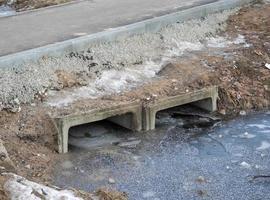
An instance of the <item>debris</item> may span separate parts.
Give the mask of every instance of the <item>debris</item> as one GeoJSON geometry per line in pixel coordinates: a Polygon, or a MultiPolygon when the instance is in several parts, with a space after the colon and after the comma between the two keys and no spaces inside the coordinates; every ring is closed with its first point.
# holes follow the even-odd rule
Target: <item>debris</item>
{"type": "Polygon", "coordinates": [[[251,167],[251,165],[244,161],[241,163],[240,162],[241,167],[245,168],[246,169],[250,169],[251,167]]]}
{"type": "Polygon", "coordinates": [[[141,143],[141,140],[132,140],[134,141],[121,142],[117,144],[119,147],[135,148],[136,148],[137,145],[141,143]]]}
{"type": "Polygon", "coordinates": [[[109,178],[108,181],[110,184],[115,184],[116,182],[113,178],[109,178]]]}
{"type": "Polygon", "coordinates": [[[29,164],[25,166],[27,169],[31,169],[31,166],[29,164]]]}
{"type": "Polygon", "coordinates": [[[242,116],[245,116],[247,114],[246,111],[243,110],[238,113],[242,116]]]}
{"type": "Polygon", "coordinates": [[[83,200],[80,198],[75,196],[75,195],[72,191],[68,190],[57,190],[28,180],[20,176],[10,173],[6,173],[8,174],[3,174],[9,178],[7,182],[4,185],[5,192],[6,192],[11,200],[25,199],[29,200],[44,199],[48,199],[59,200],[63,199],[76,200],[83,200]]]}
{"type": "Polygon", "coordinates": [[[265,66],[267,68],[270,70],[270,64],[266,63],[265,66]]]}
{"type": "Polygon", "coordinates": [[[120,192],[108,189],[109,188],[103,188],[99,189],[96,193],[96,194],[99,198],[99,200],[128,200],[128,195],[124,192],[120,192]]]}
{"type": "Polygon", "coordinates": [[[270,143],[266,141],[262,141],[261,144],[261,146],[255,149],[258,150],[264,150],[270,148],[270,143]]]}
{"type": "Polygon", "coordinates": [[[252,177],[253,179],[254,181],[254,179],[263,178],[270,178],[270,175],[257,175],[252,177]]]}
{"type": "Polygon", "coordinates": [[[145,193],[144,191],[142,195],[143,197],[144,198],[150,198],[155,196],[155,192],[151,191],[145,191],[145,193]]]}
{"type": "Polygon", "coordinates": [[[15,172],[15,166],[14,164],[9,157],[8,152],[7,152],[5,147],[1,139],[0,140],[0,165],[2,168],[1,167],[0,172],[15,172]]]}
{"type": "Polygon", "coordinates": [[[245,132],[245,133],[240,135],[239,137],[242,138],[250,139],[256,137],[256,135],[251,134],[247,132],[245,132]]]}
{"type": "Polygon", "coordinates": [[[226,115],[226,110],[225,109],[221,109],[220,111],[219,109],[219,113],[223,115],[226,115]]]}
{"type": "Polygon", "coordinates": [[[202,176],[197,176],[199,177],[195,180],[199,183],[206,183],[206,179],[202,176]]]}

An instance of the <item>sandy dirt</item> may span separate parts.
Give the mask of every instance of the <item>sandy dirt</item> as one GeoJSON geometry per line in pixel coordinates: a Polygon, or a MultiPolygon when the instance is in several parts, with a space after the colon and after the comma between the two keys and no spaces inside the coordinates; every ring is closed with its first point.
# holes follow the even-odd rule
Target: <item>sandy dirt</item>
{"type": "MultiPolygon", "coordinates": [[[[254,6],[241,9],[238,14],[229,17],[227,30],[220,35],[235,38],[239,34],[244,36],[249,47],[234,45],[228,47],[220,50],[210,48],[206,51],[193,53],[185,57],[176,58],[159,72],[159,76],[155,78],[149,83],[139,87],[136,89],[116,95],[105,96],[101,98],[93,100],[86,99],[78,101],[67,108],[55,109],[47,107],[37,100],[35,104],[22,106],[21,112],[17,113],[9,113],[5,111],[1,111],[0,116],[0,139],[2,139],[11,159],[14,163],[18,174],[27,178],[35,181],[49,184],[52,166],[59,157],[55,150],[56,144],[56,130],[52,121],[47,113],[49,112],[59,112],[66,114],[75,110],[88,109],[99,107],[106,107],[121,101],[126,102],[140,100],[146,103],[160,97],[175,95],[212,85],[219,85],[219,95],[218,108],[220,113],[229,115],[239,113],[240,110],[250,111],[255,110],[269,109],[270,103],[270,70],[265,67],[265,63],[270,63],[270,5],[263,5],[259,4],[254,6]]],[[[79,83],[74,76],[65,75],[60,70],[58,76],[61,81],[63,88],[71,86],[79,86],[79,83]]],[[[4,193],[0,186],[0,199],[4,199],[4,193]]],[[[4,178],[0,176],[0,183],[4,183],[4,178]]]]}
{"type": "Polygon", "coordinates": [[[19,12],[22,11],[31,10],[45,7],[49,6],[62,4],[65,3],[73,1],[71,0],[18,0],[12,1],[6,0],[2,0],[1,2],[0,0],[0,5],[3,4],[8,4],[12,7],[17,11],[19,12]]]}

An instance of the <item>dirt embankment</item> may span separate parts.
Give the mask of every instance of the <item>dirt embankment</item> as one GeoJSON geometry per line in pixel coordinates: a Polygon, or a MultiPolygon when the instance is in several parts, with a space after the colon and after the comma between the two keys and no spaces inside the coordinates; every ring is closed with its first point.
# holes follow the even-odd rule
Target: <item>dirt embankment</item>
{"type": "MultiPolygon", "coordinates": [[[[153,80],[150,84],[146,84],[130,92],[126,92],[116,96],[106,96],[99,100],[90,101],[91,105],[96,105],[96,103],[103,100],[110,101],[127,101],[137,99],[146,99],[178,94],[186,91],[211,85],[219,85],[220,90],[218,106],[220,112],[224,114],[230,114],[237,113],[241,110],[266,109],[270,107],[270,71],[265,65],[270,62],[270,5],[265,5],[259,4],[254,6],[241,9],[236,15],[229,17],[227,30],[223,34],[223,36],[228,35],[235,38],[239,34],[244,36],[248,46],[231,46],[224,49],[222,54],[216,54],[210,48],[209,52],[200,52],[175,61],[168,65],[163,70],[159,72],[159,78],[153,80]]],[[[51,168],[59,155],[55,152],[56,138],[56,130],[45,109],[38,103],[34,105],[23,106],[21,112],[17,113],[10,113],[3,111],[0,114],[0,136],[4,143],[11,159],[14,163],[18,174],[35,181],[45,183],[50,182],[51,168]]],[[[0,186],[0,199],[4,199],[4,194],[0,186]]],[[[4,182],[4,178],[0,176],[0,185],[4,182]]],[[[83,100],[81,106],[85,106],[83,100]]]]}
{"type": "Polygon", "coordinates": [[[6,4],[11,6],[12,7],[17,11],[22,11],[36,9],[50,6],[55,5],[61,4],[73,1],[71,0],[0,0],[0,5],[6,4]]]}
{"type": "Polygon", "coordinates": [[[228,27],[226,33],[232,36],[239,34],[243,35],[250,47],[244,48],[234,49],[233,52],[228,51],[234,55],[232,59],[228,61],[224,58],[218,58],[218,60],[211,61],[216,63],[216,70],[212,78],[220,84],[220,94],[219,109],[225,109],[232,112],[242,109],[247,110],[269,108],[270,104],[270,71],[266,66],[270,61],[270,6],[268,5],[257,4],[250,8],[244,8],[235,16],[231,16],[228,21],[228,27]]]}

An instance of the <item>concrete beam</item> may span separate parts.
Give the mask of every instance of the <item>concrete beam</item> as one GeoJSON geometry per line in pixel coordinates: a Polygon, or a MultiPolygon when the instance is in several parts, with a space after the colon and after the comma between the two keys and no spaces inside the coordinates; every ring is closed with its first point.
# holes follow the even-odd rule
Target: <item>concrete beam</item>
{"type": "Polygon", "coordinates": [[[68,136],[69,128],[75,126],[88,123],[102,120],[107,119],[119,125],[132,130],[139,131],[142,129],[142,118],[141,111],[142,107],[140,103],[136,102],[126,104],[103,109],[99,109],[91,110],[87,112],[66,115],[57,117],[53,117],[56,126],[58,131],[58,153],[68,153],[68,136]]]}
{"type": "Polygon", "coordinates": [[[0,68],[7,68],[17,66],[17,67],[21,66],[25,63],[30,62],[36,62],[43,57],[51,56],[52,57],[58,57],[66,55],[72,52],[79,52],[87,49],[92,44],[96,42],[108,42],[116,40],[120,37],[128,37],[137,34],[148,32],[156,32],[160,30],[164,26],[178,22],[182,22],[191,19],[204,17],[209,14],[229,9],[249,3],[255,0],[221,0],[216,2],[194,7],[162,16],[142,21],[110,30],[105,31],[93,34],[48,45],[41,47],[12,54],[0,57],[0,68]]]}
{"type": "Polygon", "coordinates": [[[143,129],[146,130],[151,130],[155,129],[155,125],[156,113],[159,111],[178,106],[190,103],[192,103],[197,106],[208,111],[215,111],[217,108],[218,88],[216,86],[212,87],[206,88],[199,90],[171,97],[163,98],[165,99],[160,99],[145,106],[144,105],[143,112],[143,129]]]}

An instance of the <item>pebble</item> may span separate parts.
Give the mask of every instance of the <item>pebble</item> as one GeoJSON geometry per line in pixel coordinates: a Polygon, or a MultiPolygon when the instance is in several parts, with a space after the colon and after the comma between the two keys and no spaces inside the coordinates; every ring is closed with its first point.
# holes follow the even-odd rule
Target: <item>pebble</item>
{"type": "Polygon", "coordinates": [[[241,110],[239,114],[242,116],[245,116],[247,114],[246,111],[242,110],[242,112],[241,110]]]}
{"type": "Polygon", "coordinates": [[[251,165],[244,161],[240,164],[241,166],[242,167],[247,169],[251,168],[251,165]]]}
{"type": "Polygon", "coordinates": [[[115,184],[116,182],[113,178],[109,178],[108,181],[110,184],[115,184]]]}
{"type": "Polygon", "coordinates": [[[226,110],[225,109],[221,109],[219,112],[220,114],[225,115],[226,115],[226,110]]]}

